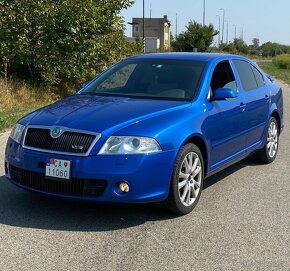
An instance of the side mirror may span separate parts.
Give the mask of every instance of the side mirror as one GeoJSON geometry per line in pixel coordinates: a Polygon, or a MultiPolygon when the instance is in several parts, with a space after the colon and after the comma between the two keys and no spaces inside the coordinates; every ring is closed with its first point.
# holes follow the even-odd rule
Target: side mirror
{"type": "Polygon", "coordinates": [[[214,100],[218,100],[233,99],[237,98],[237,94],[235,90],[227,88],[219,88],[215,90],[211,99],[214,100]]]}
{"type": "Polygon", "coordinates": [[[272,82],[276,81],[275,80],[275,79],[272,75],[268,74],[266,74],[266,77],[272,82]]]}

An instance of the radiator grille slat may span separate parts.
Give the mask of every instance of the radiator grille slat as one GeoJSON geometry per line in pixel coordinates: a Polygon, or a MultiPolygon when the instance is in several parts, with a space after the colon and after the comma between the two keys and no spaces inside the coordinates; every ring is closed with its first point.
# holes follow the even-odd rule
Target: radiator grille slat
{"type": "Polygon", "coordinates": [[[49,151],[53,151],[65,153],[80,154],[86,154],[89,150],[93,143],[96,138],[96,135],[77,132],[67,131],[63,132],[61,136],[57,138],[52,138],[50,134],[50,129],[46,128],[28,128],[24,141],[24,146],[31,148],[49,151]]]}
{"type": "Polygon", "coordinates": [[[10,165],[9,168],[10,175],[13,181],[22,185],[22,186],[45,192],[56,194],[71,196],[82,197],[80,196],[97,197],[102,196],[107,186],[107,181],[103,180],[97,180],[81,179],[73,178],[69,181],[56,180],[50,179],[45,179],[45,174],[26,170],[18,168],[14,166],[10,165]]]}

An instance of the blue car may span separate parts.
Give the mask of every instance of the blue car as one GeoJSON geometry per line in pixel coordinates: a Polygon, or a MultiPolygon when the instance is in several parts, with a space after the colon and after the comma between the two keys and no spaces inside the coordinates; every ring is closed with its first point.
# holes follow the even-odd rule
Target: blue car
{"type": "Polygon", "coordinates": [[[280,134],[283,128],[283,98],[281,88],[254,63],[244,57],[233,55],[192,53],[166,53],[144,55],[128,58],[114,65],[96,77],[75,94],[36,111],[19,120],[12,132],[7,144],[5,159],[5,174],[11,182],[21,188],[39,193],[68,199],[99,202],[134,203],[164,202],[170,210],[181,215],[191,212],[199,200],[205,178],[252,154],[258,160],[264,163],[272,163],[277,155],[280,134]]]}

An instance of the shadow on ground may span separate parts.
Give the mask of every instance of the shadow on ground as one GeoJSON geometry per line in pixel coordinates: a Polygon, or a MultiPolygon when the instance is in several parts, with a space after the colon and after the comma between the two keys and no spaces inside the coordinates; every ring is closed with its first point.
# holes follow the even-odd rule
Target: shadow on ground
{"type": "MultiPolygon", "coordinates": [[[[109,231],[133,227],[143,224],[148,221],[167,220],[176,218],[177,217],[169,213],[159,204],[126,205],[81,203],[80,202],[64,201],[57,199],[46,197],[25,191],[14,186],[3,176],[0,179],[0,224],[19,227],[53,230],[74,231],[109,231]]],[[[257,165],[248,160],[244,160],[216,174],[205,181],[204,189],[208,188],[233,173],[247,166],[254,166],[257,165]]]]}

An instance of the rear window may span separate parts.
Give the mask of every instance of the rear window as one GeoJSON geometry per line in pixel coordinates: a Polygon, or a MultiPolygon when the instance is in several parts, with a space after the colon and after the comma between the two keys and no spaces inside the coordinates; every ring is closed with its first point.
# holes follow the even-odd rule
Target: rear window
{"type": "Polygon", "coordinates": [[[253,72],[257,83],[258,87],[260,87],[264,86],[264,79],[260,72],[253,66],[251,66],[253,72]]]}

